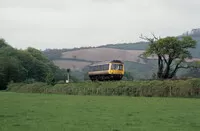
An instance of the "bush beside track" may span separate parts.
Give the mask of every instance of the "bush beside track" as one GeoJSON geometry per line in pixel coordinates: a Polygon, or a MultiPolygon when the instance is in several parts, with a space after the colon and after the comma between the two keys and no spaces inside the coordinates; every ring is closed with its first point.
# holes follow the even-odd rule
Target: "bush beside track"
{"type": "Polygon", "coordinates": [[[113,96],[111,95],[120,96],[135,96],[156,97],[199,97],[200,95],[200,79],[190,79],[186,80],[167,80],[161,81],[157,80],[147,81],[128,81],[106,82],[83,82],[77,83],[61,84],[57,84],[53,86],[47,85],[45,84],[47,83],[35,83],[31,84],[19,83],[15,83],[9,84],[7,91],[25,93],[37,93],[56,94],[77,95],[98,95],[113,96]]]}

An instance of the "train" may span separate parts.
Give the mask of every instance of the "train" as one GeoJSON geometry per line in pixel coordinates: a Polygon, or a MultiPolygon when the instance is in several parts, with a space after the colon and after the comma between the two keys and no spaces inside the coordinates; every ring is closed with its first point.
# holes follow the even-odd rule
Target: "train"
{"type": "Polygon", "coordinates": [[[124,63],[120,60],[109,60],[111,61],[106,61],[95,63],[91,65],[89,65],[89,68],[88,75],[91,81],[102,81],[121,80],[123,78],[125,70],[124,72],[124,63]]]}

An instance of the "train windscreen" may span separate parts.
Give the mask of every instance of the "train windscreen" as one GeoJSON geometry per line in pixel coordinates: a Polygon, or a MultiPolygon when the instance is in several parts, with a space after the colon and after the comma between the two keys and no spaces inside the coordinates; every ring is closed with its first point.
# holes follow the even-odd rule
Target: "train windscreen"
{"type": "Polygon", "coordinates": [[[121,64],[112,64],[111,69],[114,70],[123,70],[123,65],[121,64]]]}

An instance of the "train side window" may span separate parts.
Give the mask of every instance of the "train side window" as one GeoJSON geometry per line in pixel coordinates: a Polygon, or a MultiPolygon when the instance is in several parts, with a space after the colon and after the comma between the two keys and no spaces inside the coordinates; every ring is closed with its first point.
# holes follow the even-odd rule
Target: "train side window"
{"type": "Polygon", "coordinates": [[[97,72],[99,70],[99,66],[97,64],[97,72]]]}
{"type": "Polygon", "coordinates": [[[109,64],[106,64],[105,66],[105,70],[109,70],[109,64]]]}
{"type": "Polygon", "coordinates": [[[103,65],[100,65],[100,71],[104,70],[103,69],[103,65]]]}
{"type": "Polygon", "coordinates": [[[104,65],[103,66],[103,70],[108,70],[108,64],[104,65]]]}

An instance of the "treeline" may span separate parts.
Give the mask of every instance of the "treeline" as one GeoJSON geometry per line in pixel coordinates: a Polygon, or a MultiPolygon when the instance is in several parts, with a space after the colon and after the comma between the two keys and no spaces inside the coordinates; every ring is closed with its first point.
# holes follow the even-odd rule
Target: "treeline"
{"type": "Polygon", "coordinates": [[[4,39],[0,39],[0,90],[6,89],[8,84],[11,82],[24,82],[28,83],[37,82],[45,82],[48,84],[54,84],[60,80],[64,80],[67,78],[65,78],[67,71],[63,69],[63,70],[59,69],[58,67],[54,65],[54,63],[47,58],[42,52],[34,48],[30,47],[24,50],[14,48],[7,43],[4,39]]]}
{"type": "Polygon", "coordinates": [[[145,50],[148,46],[149,43],[147,42],[138,42],[134,43],[124,43],[114,44],[110,44],[99,46],[97,47],[100,48],[113,48],[117,49],[130,50],[145,50]]]}
{"type": "Polygon", "coordinates": [[[77,48],[67,49],[66,48],[60,49],[47,49],[41,52],[49,59],[52,60],[56,60],[61,59],[61,57],[63,52],[74,51],[84,49],[88,49],[93,48],[95,47],[79,47],[81,48],[77,48]]]}

